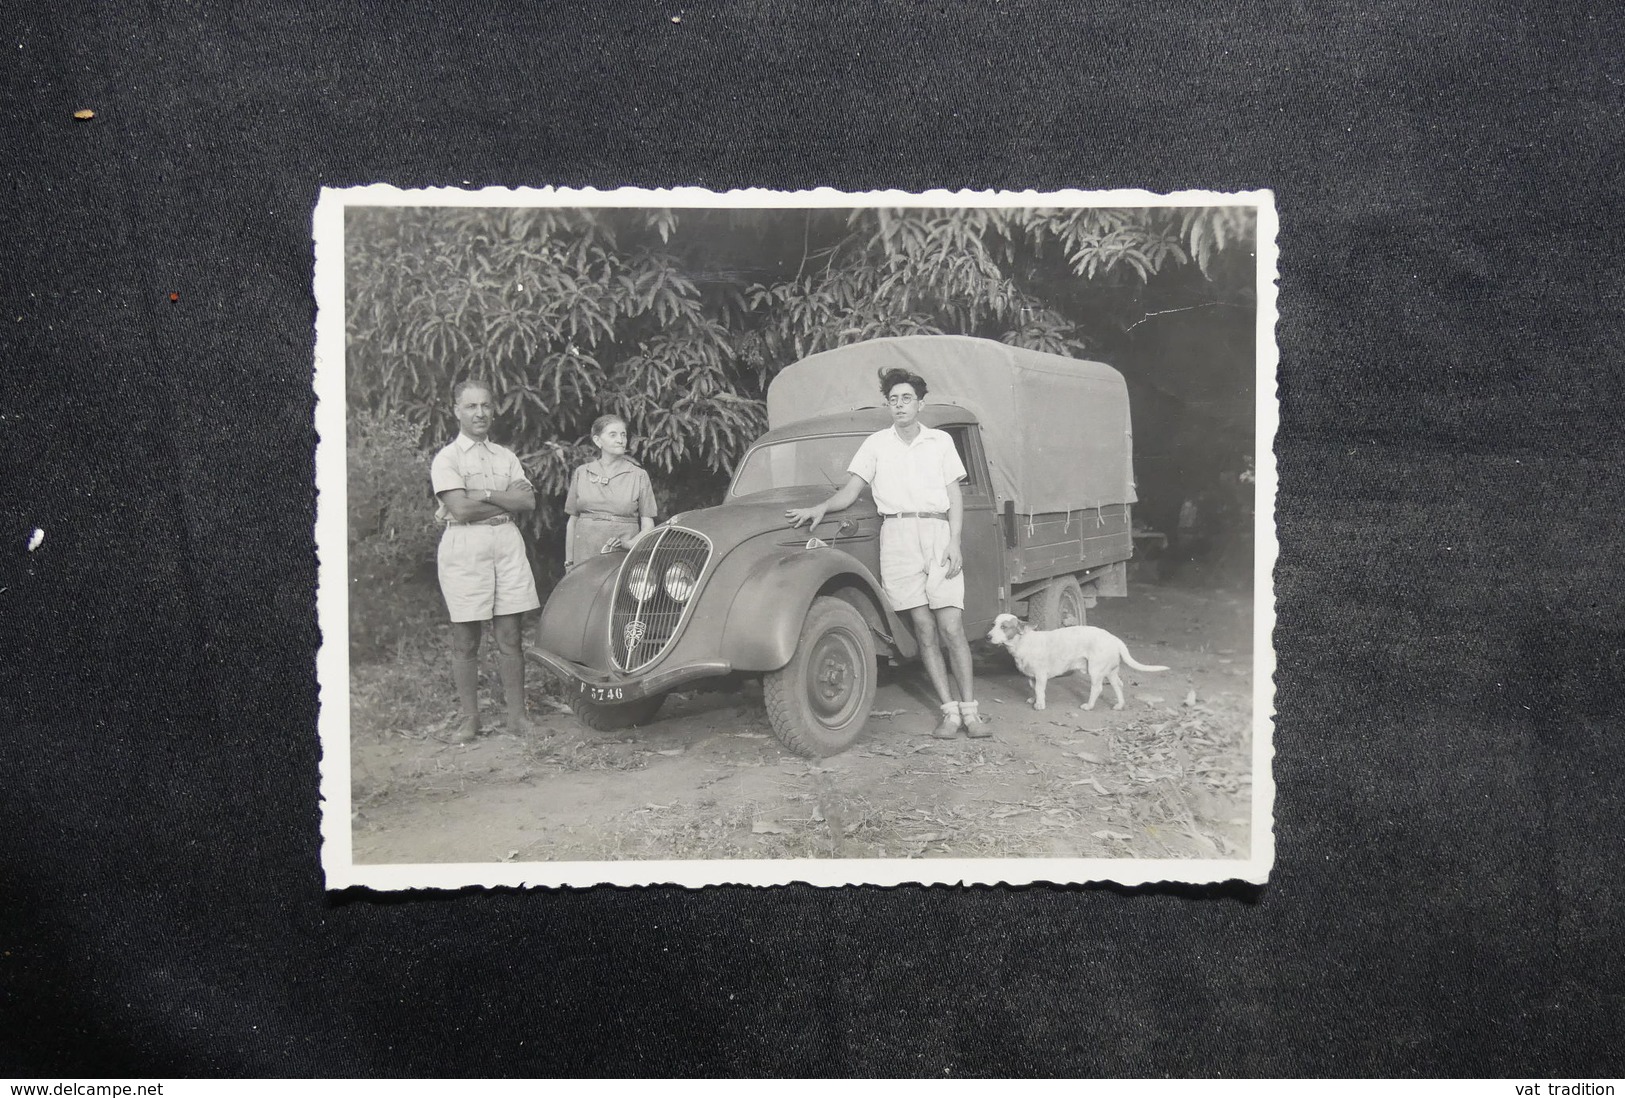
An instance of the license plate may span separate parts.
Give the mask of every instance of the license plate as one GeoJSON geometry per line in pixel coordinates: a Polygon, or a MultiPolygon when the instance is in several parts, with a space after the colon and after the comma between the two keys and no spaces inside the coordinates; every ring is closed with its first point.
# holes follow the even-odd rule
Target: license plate
{"type": "Polygon", "coordinates": [[[580,682],[578,685],[580,694],[585,696],[594,702],[600,703],[621,701],[627,699],[629,692],[626,688],[618,686],[604,686],[580,682]]]}

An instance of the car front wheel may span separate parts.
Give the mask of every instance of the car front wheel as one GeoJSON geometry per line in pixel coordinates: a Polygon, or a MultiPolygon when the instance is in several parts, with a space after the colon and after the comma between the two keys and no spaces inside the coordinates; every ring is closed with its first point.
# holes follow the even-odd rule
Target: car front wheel
{"type": "Polygon", "coordinates": [[[666,698],[663,693],[629,702],[609,703],[597,703],[584,698],[575,699],[571,707],[578,720],[588,728],[598,731],[612,731],[650,723],[666,698]]]}
{"type": "Polygon", "coordinates": [[[774,733],[789,750],[809,758],[835,755],[850,746],[865,727],[876,691],[875,652],[867,623],[855,607],[840,598],[821,596],[813,600],[803,624],[794,654],[786,667],[763,675],[764,700],[774,733]]]}

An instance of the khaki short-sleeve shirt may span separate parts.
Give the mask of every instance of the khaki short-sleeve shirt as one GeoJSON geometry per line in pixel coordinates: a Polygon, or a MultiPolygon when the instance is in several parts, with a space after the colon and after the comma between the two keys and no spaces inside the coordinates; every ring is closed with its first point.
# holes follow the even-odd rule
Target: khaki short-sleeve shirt
{"type": "MultiPolygon", "coordinates": [[[[431,485],[436,496],[445,491],[460,488],[475,491],[486,489],[497,491],[505,490],[516,481],[524,481],[527,487],[531,485],[521,463],[513,451],[489,440],[477,441],[460,432],[456,439],[437,453],[431,464],[431,485]]],[[[442,503],[437,507],[436,518],[444,524],[455,521],[442,503]]]]}
{"type": "Polygon", "coordinates": [[[965,479],[966,471],[950,436],[942,431],[922,425],[912,441],[905,442],[894,427],[889,427],[870,436],[861,444],[847,469],[870,484],[877,508],[883,515],[910,512],[947,512],[950,504],[947,485],[965,479]]]}

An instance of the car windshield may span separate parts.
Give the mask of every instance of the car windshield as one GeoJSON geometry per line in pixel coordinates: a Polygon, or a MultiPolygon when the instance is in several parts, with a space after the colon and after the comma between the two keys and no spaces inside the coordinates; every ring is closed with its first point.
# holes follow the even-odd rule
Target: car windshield
{"type": "Polygon", "coordinates": [[[816,486],[834,489],[844,484],[848,478],[847,467],[866,435],[855,434],[804,438],[761,446],[750,452],[735,475],[731,495],[741,496],[763,491],[798,486],[816,486]]]}

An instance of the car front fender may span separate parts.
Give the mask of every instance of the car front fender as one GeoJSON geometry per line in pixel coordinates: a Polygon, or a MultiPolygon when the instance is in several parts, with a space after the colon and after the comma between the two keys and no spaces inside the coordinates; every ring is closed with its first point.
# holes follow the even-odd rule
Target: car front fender
{"type": "Polygon", "coordinates": [[[595,556],[568,572],[555,587],[542,611],[537,629],[536,643],[541,647],[574,662],[597,667],[609,667],[608,628],[615,578],[626,554],[615,553],[595,556]]]}
{"type": "Polygon", "coordinates": [[[872,626],[882,624],[904,658],[918,654],[913,634],[889,607],[876,576],[856,558],[834,547],[809,550],[799,549],[778,552],[755,563],[742,578],[728,612],[719,654],[737,670],[768,671],[784,667],[793,656],[806,615],[815,597],[831,586],[852,586],[869,595],[873,606],[858,606],[872,626]],[[834,579],[850,582],[833,585],[834,579]]]}

